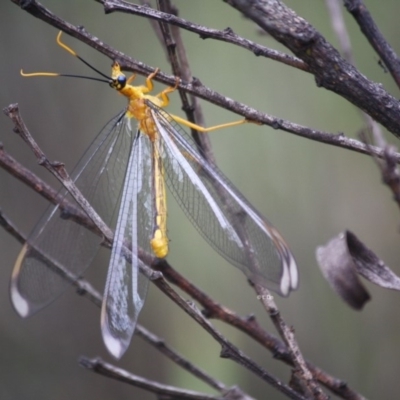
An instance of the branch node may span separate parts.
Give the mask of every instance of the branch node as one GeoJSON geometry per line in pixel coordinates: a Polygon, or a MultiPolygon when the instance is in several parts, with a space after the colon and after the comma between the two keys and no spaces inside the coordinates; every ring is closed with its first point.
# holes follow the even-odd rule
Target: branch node
{"type": "Polygon", "coordinates": [[[38,159],[38,165],[42,166],[46,164],[48,161],[44,155],[42,156],[38,159]]]}
{"type": "Polygon", "coordinates": [[[283,121],[280,119],[275,119],[277,118],[273,119],[271,126],[272,128],[277,130],[281,129],[283,121]]]}
{"type": "Polygon", "coordinates": [[[201,87],[202,85],[202,83],[199,78],[193,76],[191,80],[191,85],[194,87],[201,87]]]}
{"type": "Polygon", "coordinates": [[[256,320],[256,318],[255,314],[251,314],[246,317],[246,321],[253,324],[256,320]]]}
{"type": "Polygon", "coordinates": [[[163,272],[157,271],[152,271],[152,272],[149,278],[151,281],[162,280],[164,277],[162,273],[163,272]]]}
{"type": "Polygon", "coordinates": [[[27,10],[31,7],[29,6],[35,6],[34,1],[30,0],[21,0],[19,4],[21,8],[21,9],[26,10],[27,10]]]}
{"type": "Polygon", "coordinates": [[[231,29],[233,28],[228,27],[223,30],[224,35],[230,36],[234,36],[235,34],[233,30],[231,29]]]}
{"type": "Polygon", "coordinates": [[[221,358],[232,359],[232,353],[231,349],[227,346],[223,344],[221,348],[220,356],[221,358]]]}

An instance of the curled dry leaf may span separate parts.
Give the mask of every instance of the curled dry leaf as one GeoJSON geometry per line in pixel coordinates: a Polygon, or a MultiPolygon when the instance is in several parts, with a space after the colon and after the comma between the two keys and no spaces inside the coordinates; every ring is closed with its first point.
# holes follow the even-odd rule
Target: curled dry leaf
{"type": "Polygon", "coordinates": [[[332,287],[342,298],[346,302],[352,307],[360,310],[371,297],[359,279],[358,274],[370,281],[382,287],[396,290],[400,290],[400,278],[388,267],[350,231],[345,231],[328,242],[325,246],[317,247],[316,254],[317,261],[324,276],[332,287]]]}

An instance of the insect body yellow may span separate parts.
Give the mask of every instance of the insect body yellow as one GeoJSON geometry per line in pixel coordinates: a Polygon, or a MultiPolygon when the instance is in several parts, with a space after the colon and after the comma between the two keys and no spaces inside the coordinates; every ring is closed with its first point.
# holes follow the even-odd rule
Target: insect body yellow
{"type": "MultiPolygon", "coordinates": [[[[104,341],[111,354],[118,358],[124,353],[130,342],[140,310],[144,302],[148,281],[139,273],[141,265],[141,252],[152,252],[159,258],[167,257],[168,250],[166,185],[189,219],[208,243],[230,263],[243,271],[250,280],[286,296],[298,285],[298,275],[296,263],[285,241],[276,229],[254,208],[213,163],[207,162],[199,152],[193,140],[177,123],[205,132],[242,124],[245,120],[204,128],[169,113],[163,109],[169,104],[168,94],[175,90],[179,82],[156,95],[149,94],[153,88],[152,81],[158,70],[148,76],[144,86],[132,86],[135,75],[126,78],[117,62],[113,63],[111,79],[95,69],[61,41],[59,33],[57,40],[58,44],[105,78],[90,78],[107,83],[128,99],[128,108],[116,116],[101,131],[74,170],[73,177],[77,186],[106,223],[115,230],[101,313],[101,327],[104,341]],[[130,123],[132,119],[137,121],[138,129],[134,133],[130,123]],[[130,248],[131,256],[127,257],[126,248],[130,248]]],[[[57,207],[50,207],[29,238],[15,264],[11,282],[11,297],[15,308],[20,315],[25,317],[34,313],[48,304],[67,286],[67,282],[79,277],[91,262],[103,240],[73,220],[58,218],[57,207]]],[[[25,76],[66,76],[82,78],[81,76],[46,73],[21,74],[25,76]]]]}
{"type": "Polygon", "coordinates": [[[135,87],[130,84],[136,76],[132,75],[128,80],[120,69],[119,63],[115,62],[112,68],[112,78],[111,87],[115,88],[118,92],[127,97],[129,101],[126,114],[128,118],[133,118],[138,121],[140,131],[146,134],[149,138],[152,144],[153,149],[152,153],[154,198],[154,206],[156,211],[154,232],[150,244],[155,255],[160,258],[166,257],[168,253],[167,222],[167,215],[166,194],[163,168],[160,154],[156,143],[160,140],[158,134],[151,112],[145,101],[149,101],[161,108],[168,105],[169,101],[167,94],[176,89],[174,88],[168,88],[156,96],[146,94],[151,92],[153,88],[152,78],[156,75],[157,71],[148,76],[146,80],[146,86],[139,86],[135,87]]]}
{"type": "MultiPolygon", "coordinates": [[[[131,83],[137,75],[132,75],[128,80],[122,72],[118,63],[114,62],[112,69],[112,81],[109,85],[128,98],[129,103],[126,115],[138,121],[140,130],[147,135],[153,144],[159,139],[157,128],[154,122],[154,118],[149,107],[147,102],[150,102],[158,107],[163,108],[169,104],[168,94],[174,91],[178,84],[178,80],[175,87],[169,87],[155,96],[147,94],[153,90],[153,85],[152,80],[159,70],[157,70],[147,77],[145,86],[132,86],[131,83]]],[[[166,232],[167,228],[166,224],[167,216],[166,196],[164,179],[164,175],[161,158],[155,145],[153,151],[154,179],[156,219],[156,225],[151,243],[152,248],[156,256],[160,258],[166,257],[168,253],[168,240],[166,232]]],[[[176,116],[171,116],[173,119],[202,132],[224,128],[242,124],[247,120],[242,120],[207,128],[191,123],[176,116]]],[[[63,48],[67,47],[63,44],[63,48]]]]}

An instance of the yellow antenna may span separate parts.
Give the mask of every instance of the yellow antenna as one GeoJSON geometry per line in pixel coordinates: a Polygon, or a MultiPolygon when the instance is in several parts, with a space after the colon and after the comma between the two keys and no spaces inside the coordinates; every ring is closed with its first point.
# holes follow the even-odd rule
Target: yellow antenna
{"type": "Polygon", "coordinates": [[[77,53],[61,41],[61,39],[62,31],[59,31],[59,32],[56,39],[58,45],[64,49],[72,55],[76,57],[80,58],[77,53]]]}
{"type": "Polygon", "coordinates": [[[102,79],[94,77],[85,76],[69,74],[65,74],[49,72],[45,72],[25,73],[21,68],[20,74],[24,77],[35,77],[39,76],[54,77],[66,77],[79,78],[93,80],[107,83],[111,84],[111,79],[105,74],[100,71],[94,67],[78,55],[77,53],[64,43],[61,40],[62,31],[60,31],[57,36],[57,44],[72,55],[77,58],[86,65],[94,71],[107,79],[102,79]]]}
{"type": "Polygon", "coordinates": [[[23,77],[27,77],[44,76],[48,76],[52,77],[57,76],[62,76],[62,75],[58,73],[44,72],[28,73],[24,73],[23,68],[22,70],[21,68],[20,73],[23,77]]]}

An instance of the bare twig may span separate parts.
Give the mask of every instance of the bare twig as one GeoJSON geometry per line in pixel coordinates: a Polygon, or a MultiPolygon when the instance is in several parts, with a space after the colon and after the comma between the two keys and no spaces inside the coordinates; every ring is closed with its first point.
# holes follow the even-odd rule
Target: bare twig
{"type": "Polygon", "coordinates": [[[352,52],[351,44],[350,39],[343,17],[340,0],[325,0],[331,19],[331,23],[334,31],[339,41],[340,47],[345,59],[349,62],[354,65],[354,60],[352,52]]]}
{"type": "Polygon", "coordinates": [[[381,85],[370,81],[353,66],[341,57],[337,50],[309,23],[280,1],[276,0],[254,0],[250,1],[234,0],[225,0],[226,2],[252,20],[279,42],[283,44],[306,63],[315,77],[317,85],[338,94],[359,108],[385,127],[396,136],[400,138],[400,129],[399,118],[400,104],[398,100],[383,89],[381,85]]]}
{"type": "MultiPolygon", "coordinates": [[[[168,58],[168,53],[163,40],[163,36],[161,31],[160,24],[154,19],[150,19],[149,17],[148,21],[153,30],[165,53],[167,60],[168,58]]],[[[149,8],[151,7],[151,2],[146,0],[140,0],[140,4],[144,7],[149,8]]]]}
{"type": "MultiPolygon", "coordinates": [[[[399,207],[400,209],[400,174],[396,164],[393,159],[393,154],[396,150],[396,147],[391,145],[387,144],[382,135],[379,129],[377,129],[371,132],[375,142],[379,141],[384,151],[384,158],[380,159],[374,156],[372,156],[380,170],[382,178],[383,183],[387,185],[393,194],[393,198],[399,207]]],[[[361,136],[366,144],[368,145],[369,141],[367,137],[365,132],[362,132],[361,136]]]]}
{"type": "Polygon", "coordinates": [[[75,205],[68,201],[57,191],[26,168],[17,161],[9,154],[4,149],[2,145],[0,145],[0,166],[5,170],[41,195],[50,202],[55,205],[59,205],[65,219],[69,218],[76,221],[90,230],[95,233],[99,233],[98,230],[91,220],[75,205]]]}
{"type": "Polygon", "coordinates": [[[374,49],[381,58],[393,77],[398,87],[400,88],[400,60],[396,53],[386,40],[373,19],[367,8],[362,0],[345,0],[344,3],[348,11],[352,15],[359,25],[361,30],[374,49]]]}
{"type": "MultiPolygon", "coordinates": [[[[96,306],[101,307],[102,298],[100,294],[94,288],[89,282],[71,273],[69,274],[65,274],[63,275],[67,282],[76,288],[78,294],[83,296],[87,298],[95,304],[96,306]]],[[[7,217],[0,209],[0,225],[12,236],[19,242],[23,245],[27,239],[7,217]]]]}
{"type": "Polygon", "coordinates": [[[105,362],[98,358],[92,360],[82,356],[79,361],[80,365],[101,375],[144,389],[159,396],[166,396],[162,398],[178,399],[197,400],[222,400],[222,397],[210,395],[185,389],[182,389],[146,379],[110,364],[105,362]]]}
{"type": "Polygon", "coordinates": [[[274,299],[270,292],[261,286],[256,284],[255,289],[261,302],[268,313],[276,328],[286,345],[291,357],[291,359],[295,367],[295,371],[294,371],[297,383],[302,388],[302,392],[308,397],[314,398],[320,400],[327,400],[328,396],[321,390],[307,365],[307,364],[301,352],[292,328],[289,327],[282,318],[274,299]]]}
{"type": "Polygon", "coordinates": [[[205,382],[210,386],[220,391],[224,391],[228,389],[222,382],[207,374],[202,370],[194,365],[169,346],[165,341],[152,333],[143,327],[141,325],[139,330],[136,330],[136,334],[141,337],[147,342],[157,349],[163,354],[177,364],[201,380],[205,382]]]}
{"type": "MultiPolygon", "coordinates": [[[[179,29],[177,25],[169,25],[164,22],[159,22],[164,28],[164,45],[173,41],[174,46],[166,46],[174,75],[181,77],[185,82],[194,82],[186,52],[179,29]]],[[[188,121],[205,126],[204,119],[200,103],[196,96],[190,95],[189,100],[183,90],[179,89],[182,105],[182,109],[186,114],[188,121]]],[[[191,134],[200,151],[208,161],[215,162],[208,133],[199,133],[191,127],[191,134]]],[[[173,7],[169,1],[159,0],[161,11],[164,11],[168,14],[176,15],[177,9],[173,7]]]]}
{"type": "MultiPolygon", "coordinates": [[[[189,295],[206,309],[202,313],[209,318],[214,318],[223,321],[247,334],[259,343],[264,347],[271,351],[275,359],[279,359],[290,365],[294,366],[292,358],[287,348],[283,342],[261,328],[254,316],[246,317],[240,317],[235,312],[224,306],[218,303],[205,293],[186,279],[177,271],[170,266],[167,261],[163,260],[153,266],[158,270],[161,271],[168,280],[189,295]]],[[[330,375],[326,372],[307,361],[307,367],[318,381],[334,393],[348,400],[361,400],[364,398],[356,392],[349,388],[345,382],[330,375]]]]}
{"type": "Polygon", "coordinates": [[[80,365],[99,374],[146,390],[157,394],[159,399],[163,399],[210,400],[254,400],[253,398],[245,394],[237,387],[231,387],[220,391],[222,396],[214,396],[162,384],[140,377],[120,368],[105,362],[98,358],[94,359],[90,359],[86,357],[81,357],[79,361],[80,365]]]}
{"type": "Polygon", "coordinates": [[[164,280],[160,279],[154,281],[154,284],[159,288],[170,298],[199,323],[201,327],[209,333],[222,347],[221,357],[229,358],[243,366],[268,383],[276,389],[283,393],[290,398],[295,399],[302,399],[303,397],[288,386],[271,375],[263,368],[258,365],[235,346],[231,343],[222,335],[206,320],[201,312],[197,308],[194,303],[185,301],[175,292],[168,286],[164,280]]]}
{"type": "MultiPolygon", "coordinates": [[[[396,153],[396,148],[388,145],[379,126],[369,115],[362,113],[363,119],[371,132],[374,139],[374,143],[383,150],[384,157],[380,159],[371,152],[372,157],[380,168],[383,182],[388,185],[394,195],[394,199],[400,207],[400,176],[393,158],[393,154],[396,153]]],[[[386,57],[390,59],[395,71],[394,77],[396,80],[396,69],[400,69],[400,63],[393,51],[385,41],[362,2],[346,1],[346,6],[360,24],[361,28],[372,44],[376,46],[378,51],[382,51],[386,57]]],[[[335,32],[338,37],[347,59],[354,64],[350,41],[340,8],[338,0],[326,0],[331,16],[332,24],[335,28],[335,32]]],[[[361,140],[370,148],[371,144],[366,134],[366,129],[361,132],[361,140]]]]}
{"type": "Polygon", "coordinates": [[[21,244],[25,243],[26,239],[26,237],[19,232],[19,231],[13,223],[7,218],[5,214],[4,215],[1,209],[0,210],[0,226],[2,226],[4,230],[5,230],[21,244]]]}
{"type": "MultiPolygon", "coordinates": [[[[270,126],[275,129],[285,131],[312,140],[369,155],[370,153],[366,145],[354,139],[346,137],[343,133],[335,134],[313,129],[276,117],[258,111],[244,104],[237,102],[214,91],[204,86],[197,80],[191,83],[181,82],[178,86],[187,92],[210,102],[216,105],[240,115],[249,120],[270,126]]],[[[139,73],[147,76],[156,69],[123,54],[111,48],[100,40],[82,29],[62,20],[41,5],[35,0],[31,0],[26,11],[73,36],[112,59],[118,59],[123,69],[139,73]]],[[[173,86],[176,82],[176,78],[160,72],[153,78],[156,80],[167,85],[173,86]]],[[[372,147],[371,149],[378,158],[383,158],[382,149],[372,147]]],[[[382,93],[382,97],[379,101],[373,100],[377,103],[385,102],[385,93],[382,93]]],[[[400,132],[400,120],[396,113],[396,120],[400,132]]],[[[400,154],[397,153],[395,156],[398,163],[400,163],[400,154]]],[[[386,103],[388,109],[396,106],[390,103],[386,103]]],[[[20,5],[21,0],[10,0],[15,3],[20,5]]],[[[358,90],[357,92],[361,96],[363,95],[358,90]]],[[[384,124],[388,129],[390,128],[384,124]]]]}
{"type": "Polygon", "coordinates": [[[180,18],[175,15],[161,12],[151,8],[142,6],[119,0],[94,0],[104,5],[105,13],[120,12],[124,12],[140,16],[159,21],[163,21],[189,31],[199,34],[201,39],[213,39],[237,45],[250,51],[256,55],[265,57],[308,72],[308,67],[304,62],[297,58],[266,47],[249,40],[243,38],[236,34],[229,28],[222,31],[202,26],[180,18]]]}
{"type": "Polygon", "coordinates": [[[26,126],[19,112],[18,104],[12,104],[3,110],[6,115],[14,122],[14,132],[18,134],[28,145],[36,157],[40,165],[44,166],[48,171],[60,181],[86,213],[90,219],[108,242],[110,244],[113,240],[113,233],[94,210],[76,187],[74,183],[70,178],[63,164],[58,162],[50,162],[33,138],[26,126]]]}

